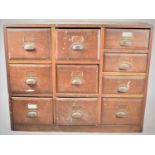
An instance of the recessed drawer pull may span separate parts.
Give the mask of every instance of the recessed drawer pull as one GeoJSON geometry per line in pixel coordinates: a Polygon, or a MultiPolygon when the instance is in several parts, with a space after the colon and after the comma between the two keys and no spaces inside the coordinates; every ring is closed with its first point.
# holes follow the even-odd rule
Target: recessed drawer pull
{"type": "Polygon", "coordinates": [[[130,87],[130,85],[131,81],[130,81],[125,85],[123,85],[118,88],[118,92],[123,93],[127,93],[129,91],[130,87]]]}
{"type": "Polygon", "coordinates": [[[72,48],[71,46],[72,50],[77,51],[82,51],[84,49],[84,45],[80,43],[74,43],[73,45],[72,43],[72,48]]]}
{"type": "Polygon", "coordinates": [[[24,92],[28,93],[32,93],[36,91],[33,89],[29,89],[24,92]]]}
{"type": "Polygon", "coordinates": [[[73,79],[72,81],[72,85],[81,85],[82,84],[82,80],[80,79],[73,79]]]}
{"type": "Polygon", "coordinates": [[[117,118],[125,118],[127,115],[127,113],[122,111],[121,112],[117,112],[116,115],[117,118]]]}
{"type": "Polygon", "coordinates": [[[27,80],[26,78],[26,84],[31,85],[35,85],[37,81],[36,80],[32,78],[28,78],[27,80]]]}
{"type": "Polygon", "coordinates": [[[37,112],[33,111],[29,111],[27,114],[28,117],[33,118],[37,117],[38,113],[37,115],[37,112]]]}
{"type": "Polygon", "coordinates": [[[26,42],[26,44],[25,42],[23,46],[24,50],[29,51],[35,51],[36,47],[35,43],[31,42],[26,42]]]}
{"type": "Polygon", "coordinates": [[[82,117],[82,113],[80,112],[73,112],[71,116],[73,117],[71,118],[78,119],[82,117]]]}
{"type": "Polygon", "coordinates": [[[131,65],[127,63],[123,63],[119,65],[119,69],[122,70],[127,70],[131,68],[131,65]]]}
{"type": "Polygon", "coordinates": [[[38,109],[38,105],[37,104],[29,103],[27,105],[27,109],[32,110],[37,110],[38,109]]]}
{"type": "Polygon", "coordinates": [[[131,46],[132,43],[131,40],[122,39],[120,42],[120,46],[131,46]]]}

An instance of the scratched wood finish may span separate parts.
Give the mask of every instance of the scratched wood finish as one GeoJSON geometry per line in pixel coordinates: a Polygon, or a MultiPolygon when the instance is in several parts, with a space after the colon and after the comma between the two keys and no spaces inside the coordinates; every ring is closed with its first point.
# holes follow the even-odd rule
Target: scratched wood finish
{"type": "Polygon", "coordinates": [[[99,57],[99,44],[100,34],[100,30],[96,29],[58,29],[56,35],[56,58],[59,60],[97,60],[99,57]],[[81,49],[74,49],[74,46],[81,46],[81,49]]]}
{"type": "Polygon", "coordinates": [[[140,73],[138,72],[144,73],[146,72],[147,62],[147,54],[124,54],[116,53],[118,54],[114,53],[105,53],[104,58],[104,72],[133,72],[140,73]],[[127,68],[120,68],[124,65],[127,65],[127,68]]]}
{"type": "Polygon", "coordinates": [[[111,125],[139,125],[141,124],[142,108],[143,99],[132,99],[126,98],[128,99],[120,98],[103,98],[102,103],[102,124],[111,125]],[[119,116],[119,113],[124,113],[124,116],[119,116]]]}
{"type": "Polygon", "coordinates": [[[143,29],[137,29],[139,30],[135,29],[106,29],[105,32],[105,48],[117,48],[115,49],[119,48],[120,49],[125,48],[129,49],[127,48],[136,49],[147,49],[149,44],[149,30],[143,29]],[[122,39],[130,41],[130,44],[125,46],[121,45],[121,40],[124,40],[122,39]]]}
{"type": "Polygon", "coordinates": [[[52,125],[53,123],[53,109],[52,104],[53,106],[52,99],[50,98],[30,98],[20,97],[22,98],[13,97],[12,100],[12,104],[13,120],[14,124],[24,124],[41,125],[52,125]],[[37,106],[37,109],[34,110],[28,109],[28,104],[32,104],[37,106]],[[36,112],[37,114],[37,116],[33,117],[29,117],[28,114],[30,112],[36,112]]]}
{"type": "Polygon", "coordinates": [[[103,84],[102,89],[103,87],[102,93],[107,95],[108,94],[112,94],[123,95],[121,96],[126,95],[144,94],[145,80],[145,76],[111,76],[105,75],[107,76],[103,76],[103,84]],[[127,92],[123,92],[119,91],[120,86],[121,87],[128,87],[128,91],[127,92]]]}
{"type": "Polygon", "coordinates": [[[58,65],[57,68],[57,92],[60,93],[75,93],[74,95],[76,96],[77,93],[84,93],[89,94],[94,93],[98,93],[98,66],[96,65],[58,65]],[[81,82],[81,84],[77,85],[73,83],[74,81],[75,80],[80,80],[81,82]]]}
{"type": "Polygon", "coordinates": [[[94,125],[98,124],[98,119],[97,115],[98,111],[98,100],[95,98],[57,98],[56,101],[56,124],[59,125],[94,125]],[[77,118],[76,114],[79,114],[77,118]]]}
{"type": "Polygon", "coordinates": [[[7,64],[9,89],[10,103],[10,113],[12,126],[12,130],[35,131],[87,131],[91,132],[95,131],[102,132],[138,132],[142,131],[147,91],[147,85],[152,43],[152,26],[145,23],[105,23],[101,22],[95,23],[62,23],[40,24],[20,24],[8,25],[4,27],[4,31],[6,55],[7,64]],[[28,88],[25,83],[25,71],[31,69],[38,74],[39,81],[36,93],[23,93],[22,91],[28,88]],[[34,102],[42,109],[38,109],[39,115],[39,119],[34,121],[24,119],[28,101],[34,102]],[[84,83],[75,86],[71,84],[73,79],[70,74],[73,70],[77,73],[73,75],[79,76],[79,71],[83,70],[82,74],[84,83]],[[23,39],[32,42],[35,40],[35,50],[24,50],[23,39]],[[130,81],[130,90],[126,93],[121,93],[117,91],[118,86],[124,86],[130,81]],[[131,67],[126,70],[121,70],[117,67],[123,62],[130,63],[131,67]],[[127,113],[126,117],[120,118],[115,118],[117,110],[123,110],[127,113]],[[12,87],[16,87],[24,89],[16,93],[12,93],[12,87]],[[17,117],[20,121],[14,120],[14,113],[22,115],[21,120],[17,117]],[[44,65],[44,71],[39,67],[44,65]],[[80,46],[79,45],[79,41],[84,41],[80,46]],[[48,84],[49,92],[45,91],[47,87],[48,84]],[[46,118],[47,114],[51,119],[46,118]],[[22,110],[17,111],[18,107],[22,110]],[[79,113],[82,114],[79,119],[79,113]],[[75,115],[71,114],[76,111],[75,115]],[[76,45],[74,50],[73,45],[76,45]],[[14,72],[9,72],[14,69],[14,72]],[[77,118],[73,119],[72,116],[77,118]],[[11,50],[15,48],[17,50],[11,50]],[[61,69],[61,75],[59,72],[61,69]],[[11,77],[14,77],[13,81],[11,77]],[[47,104],[51,101],[51,104],[47,104]]]}
{"type": "Polygon", "coordinates": [[[39,96],[41,94],[48,94],[52,96],[52,67],[53,66],[44,64],[45,65],[25,64],[11,64],[9,68],[10,74],[10,78],[11,92],[13,96],[17,96],[22,94],[24,96],[35,95],[39,96]],[[25,82],[29,79],[33,79],[36,80],[36,83],[31,85],[32,84],[28,84],[25,82]],[[29,90],[35,90],[31,92],[26,92],[29,90]]]}
{"type": "Polygon", "coordinates": [[[8,47],[9,59],[14,60],[25,60],[29,59],[30,60],[46,60],[51,59],[50,54],[51,50],[50,46],[51,42],[51,38],[50,29],[48,28],[34,28],[36,29],[28,28],[9,28],[11,29],[7,29],[8,47]],[[24,49],[24,45],[29,44],[32,43],[35,47],[34,49],[28,50],[24,49]]]}

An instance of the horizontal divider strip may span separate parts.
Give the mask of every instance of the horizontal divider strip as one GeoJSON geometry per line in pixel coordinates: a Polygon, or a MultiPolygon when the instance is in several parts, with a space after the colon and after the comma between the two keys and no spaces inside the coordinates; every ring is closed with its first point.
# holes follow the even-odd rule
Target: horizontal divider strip
{"type": "Polygon", "coordinates": [[[119,72],[104,72],[101,74],[105,75],[118,76],[122,76],[120,75],[125,76],[146,76],[146,73],[133,73],[119,72]]]}

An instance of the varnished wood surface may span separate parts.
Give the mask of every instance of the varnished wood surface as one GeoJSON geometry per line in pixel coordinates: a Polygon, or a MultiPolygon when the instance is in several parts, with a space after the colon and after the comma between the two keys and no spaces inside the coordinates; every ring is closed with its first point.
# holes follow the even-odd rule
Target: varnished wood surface
{"type": "Polygon", "coordinates": [[[137,22],[111,22],[95,21],[86,22],[78,21],[80,22],[74,21],[75,22],[71,21],[65,21],[67,22],[63,21],[64,22],[60,21],[53,21],[53,22],[42,24],[43,23],[39,23],[33,24],[35,23],[23,24],[16,24],[10,23],[9,25],[9,23],[4,26],[9,28],[14,27],[84,27],[88,28],[95,27],[106,27],[123,28],[152,28],[153,26],[147,23],[137,22]]]}
{"type": "MultiPolygon", "coordinates": [[[[21,117],[21,122],[11,121],[13,130],[38,131],[85,131],[96,132],[94,131],[103,132],[138,132],[142,131],[146,99],[149,68],[151,54],[152,36],[152,27],[150,24],[142,23],[105,23],[101,22],[81,23],[82,22],[74,23],[69,22],[67,23],[53,23],[47,24],[10,24],[5,27],[5,40],[6,56],[8,72],[10,103],[10,111],[11,119],[13,118],[12,113],[13,109],[17,109],[17,107],[12,107],[13,101],[11,104],[11,97],[15,98],[14,105],[17,105],[19,100],[21,105],[22,104],[22,97],[25,103],[27,99],[36,98],[36,103],[43,105],[40,102],[41,97],[45,99],[52,98],[52,107],[47,110],[51,111],[47,113],[52,116],[52,121],[49,126],[41,123],[40,125],[35,125],[35,122],[23,124],[22,121],[27,119],[21,117]],[[22,69],[18,71],[18,68],[25,65],[31,66],[35,65],[36,67],[40,65],[47,66],[51,66],[49,71],[52,76],[50,78],[44,74],[40,81],[41,86],[40,91],[36,94],[32,94],[12,93],[12,87],[18,80],[18,78],[14,78],[14,84],[10,82],[10,77],[24,71],[22,69]],[[35,57],[28,53],[25,55],[23,49],[22,43],[18,44],[17,48],[15,51],[16,57],[9,59],[10,54],[9,53],[14,45],[8,45],[8,37],[7,28],[13,32],[25,30],[49,30],[44,41],[48,41],[44,47],[39,41],[39,47],[42,52],[35,52],[36,57],[35,57]],[[67,74],[70,69],[70,66],[74,66],[74,70],[80,66],[86,67],[87,66],[97,67],[97,74],[89,72],[88,77],[84,76],[85,80],[91,84],[85,85],[84,92],[82,91],[81,87],[77,87],[75,93],[72,85],[70,85],[71,80],[67,74]],[[123,48],[119,45],[120,42],[113,40],[108,41],[108,47],[105,41],[107,36],[105,32],[107,29],[120,30],[115,37],[117,38],[121,37],[118,35],[130,29],[136,37],[133,41],[134,43],[131,48],[127,47],[123,48]],[[86,50],[83,54],[79,52],[75,54],[68,52],[72,46],[72,42],[63,42],[64,35],[60,42],[58,39],[58,31],[65,32],[67,35],[70,31],[74,33],[66,36],[69,39],[76,35],[76,39],[83,35],[85,36],[86,46],[86,50]],[[76,99],[76,96],[79,100],[79,105],[85,109],[85,112],[83,116],[84,120],[89,120],[86,122],[82,121],[67,121],[68,116],[72,110],[71,106],[72,105],[65,101],[60,104],[58,104],[58,100],[64,99],[66,100],[71,98],[73,103],[76,99]],[[131,80],[132,86],[129,93],[122,94],[114,92],[117,86],[126,80],[131,80]],[[130,117],[125,118],[121,121],[117,121],[113,116],[118,107],[125,107],[125,103],[127,105],[126,111],[128,111],[130,117]],[[118,65],[125,61],[132,63],[132,69],[125,71],[118,70],[118,65]],[[58,73],[60,65],[61,67],[67,66],[67,70],[60,77],[58,73]],[[96,103],[88,104],[83,102],[82,98],[89,100],[96,98],[96,103]],[[57,84],[61,81],[62,83],[59,88],[64,89],[65,84],[68,87],[66,92],[60,92],[57,84]],[[45,92],[41,92],[45,89],[44,84],[46,83],[51,88],[50,93],[45,92]],[[18,67],[14,74],[10,73],[10,67],[14,65],[18,67]],[[103,100],[106,100],[109,105],[112,109],[108,112],[109,108],[103,106],[103,100]],[[61,110],[56,111],[57,105],[63,105],[61,107],[65,115],[61,116],[61,110]],[[108,83],[108,82],[102,79],[107,76],[109,79],[113,79],[113,81],[108,83]],[[93,35],[94,39],[90,39],[93,32],[98,32],[98,35],[93,35]],[[19,59],[18,57],[18,49],[22,51],[19,59]],[[109,122],[110,125],[102,125],[106,122],[109,122]],[[57,121],[57,116],[61,117],[60,121],[57,121]],[[90,113],[91,109],[95,110],[93,114],[90,113]],[[91,81],[96,76],[97,81],[91,81]],[[46,76],[50,80],[44,80],[46,76]],[[62,82],[66,78],[68,82],[62,82]],[[102,90],[106,88],[107,93],[102,90]],[[43,56],[46,51],[46,58],[43,56]],[[91,35],[86,35],[89,31],[91,35]],[[115,100],[115,104],[110,101],[115,100]],[[103,117],[104,112],[107,117],[103,117]],[[62,52],[63,45],[65,50],[62,52]],[[95,43],[97,38],[98,44],[95,43]],[[91,115],[96,116],[91,118],[91,115]],[[150,35],[148,37],[148,30],[150,35]],[[94,83],[96,87],[94,90],[94,83]],[[129,102],[133,103],[131,106],[129,102]]],[[[36,38],[42,40],[42,38],[39,31],[38,35],[31,36],[29,40],[33,40],[37,36],[36,38]]],[[[38,73],[43,73],[44,72],[38,69],[38,73]]],[[[89,70],[85,68],[83,72],[87,72],[89,70]]],[[[23,36],[20,38],[15,39],[22,40],[23,36]]],[[[26,32],[22,32],[27,36],[26,32]]],[[[11,40],[12,43],[15,40],[11,40]]],[[[45,112],[42,111],[41,114],[45,112]]]]}

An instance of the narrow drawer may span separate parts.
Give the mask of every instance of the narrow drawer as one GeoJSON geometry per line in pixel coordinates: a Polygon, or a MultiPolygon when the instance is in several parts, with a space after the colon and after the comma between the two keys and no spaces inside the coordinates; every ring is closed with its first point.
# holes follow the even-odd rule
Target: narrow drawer
{"type": "Polygon", "coordinates": [[[130,99],[120,98],[122,99],[116,98],[103,98],[102,103],[102,124],[107,125],[140,125],[141,122],[142,108],[143,99],[130,99]]]}
{"type": "Polygon", "coordinates": [[[98,121],[98,99],[96,98],[57,98],[56,103],[56,124],[59,125],[96,125],[98,121]]]}
{"type": "Polygon", "coordinates": [[[50,98],[28,98],[20,97],[22,98],[13,97],[12,100],[12,107],[13,123],[16,124],[23,124],[48,125],[52,125],[53,123],[53,106],[52,99],[50,98]]]}
{"type": "Polygon", "coordinates": [[[99,55],[99,42],[100,30],[96,29],[57,29],[56,42],[56,58],[59,60],[97,60],[99,55]]]}
{"type": "Polygon", "coordinates": [[[145,76],[110,76],[107,75],[103,76],[103,88],[102,86],[103,90],[102,93],[105,95],[109,94],[120,95],[140,95],[144,94],[145,78],[145,76]]]}
{"type": "Polygon", "coordinates": [[[11,64],[9,67],[10,77],[10,81],[11,91],[12,95],[23,95],[27,96],[34,95],[42,95],[47,94],[51,96],[52,96],[52,69],[51,65],[45,65],[19,64],[11,64]]]}
{"type": "Polygon", "coordinates": [[[50,28],[10,28],[8,29],[7,30],[8,49],[8,53],[9,59],[16,60],[20,59],[27,60],[27,59],[34,60],[39,60],[50,59],[51,45],[51,33],[50,28]]]}
{"type": "Polygon", "coordinates": [[[123,48],[140,49],[146,49],[148,48],[149,40],[149,30],[145,29],[106,29],[105,32],[105,48],[121,48],[119,49],[123,48]]]}
{"type": "Polygon", "coordinates": [[[144,73],[146,72],[147,58],[147,54],[122,54],[116,53],[118,54],[114,53],[106,53],[104,57],[104,72],[140,72],[144,73]]]}
{"type": "Polygon", "coordinates": [[[96,65],[58,65],[57,68],[57,92],[60,93],[87,93],[85,94],[93,93],[97,93],[98,91],[98,66],[96,65]]]}

